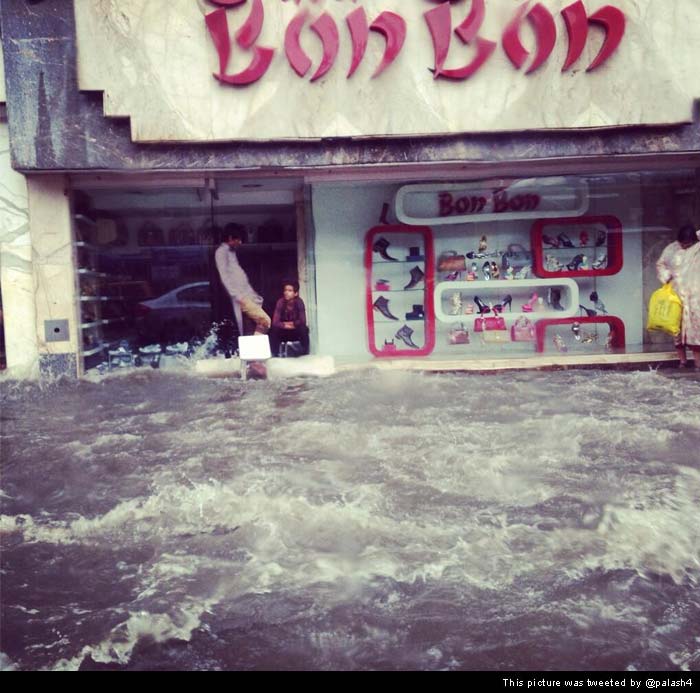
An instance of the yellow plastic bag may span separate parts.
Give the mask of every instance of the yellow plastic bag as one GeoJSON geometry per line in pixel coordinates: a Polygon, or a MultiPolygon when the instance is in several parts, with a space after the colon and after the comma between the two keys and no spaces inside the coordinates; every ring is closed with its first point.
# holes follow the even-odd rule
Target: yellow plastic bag
{"type": "Polygon", "coordinates": [[[651,295],[649,303],[647,330],[655,330],[662,331],[674,336],[678,335],[681,331],[682,309],[682,304],[681,300],[672,287],[669,282],[651,295]]]}

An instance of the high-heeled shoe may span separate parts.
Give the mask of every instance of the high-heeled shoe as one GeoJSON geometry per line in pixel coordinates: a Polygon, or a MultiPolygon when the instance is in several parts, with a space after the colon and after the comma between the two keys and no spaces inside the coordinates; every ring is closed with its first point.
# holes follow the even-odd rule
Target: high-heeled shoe
{"type": "Polygon", "coordinates": [[[562,233],[559,234],[557,238],[563,247],[569,248],[573,248],[574,246],[573,242],[570,239],[566,234],[562,232],[562,233]]]}
{"type": "Polygon", "coordinates": [[[491,278],[495,280],[496,278],[497,280],[500,276],[500,270],[498,264],[495,262],[493,260],[490,264],[491,268],[491,278]]]}
{"type": "Polygon", "coordinates": [[[581,254],[577,254],[566,266],[569,271],[577,271],[581,265],[585,262],[585,256],[581,254]]]}
{"type": "Polygon", "coordinates": [[[602,246],[606,242],[607,236],[606,232],[602,230],[598,232],[595,245],[598,247],[602,246]]]}
{"type": "Polygon", "coordinates": [[[607,254],[605,254],[596,260],[592,263],[592,268],[597,270],[602,268],[607,267],[607,254]]]}
{"type": "Polygon", "coordinates": [[[481,315],[491,312],[491,308],[482,302],[478,296],[475,296],[473,300],[477,307],[481,315]]]}
{"type": "Polygon", "coordinates": [[[508,293],[501,301],[501,303],[495,305],[493,310],[497,310],[500,313],[504,312],[505,307],[508,306],[510,312],[512,309],[512,296],[508,293]]]}
{"type": "Polygon", "coordinates": [[[555,334],[553,338],[553,342],[558,351],[563,352],[567,352],[568,348],[564,342],[563,338],[559,334],[555,334]]]}
{"type": "Polygon", "coordinates": [[[558,239],[555,239],[545,234],[544,234],[542,238],[543,242],[544,243],[552,247],[553,248],[558,248],[560,247],[560,243],[558,239]]]}
{"type": "Polygon", "coordinates": [[[581,341],[581,334],[580,323],[576,322],[574,322],[571,327],[572,332],[576,341],[581,341]]]}
{"type": "Polygon", "coordinates": [[[460,272],[459,271],[455,271],[451,273],[450,273],[445,276],[445,280],[448,281],[454,281],[458,279],[459,277],[460,272]]]}
{"type": "Polygon", "coordinates": [[[579,308],[581,312],[585,312],[587,317],[596,317],[597,315],[597,311],[592,309],[590,309],[580,304],[579,308]]]}
{"type": "Polygon", "coordinates": [[[484,280],[488,281],[489,280],[491,279],[491,266],[489,262],[488,261],[483,264],[482,269],[484,280]]]}
{"type": "Polygon", "coordinates": [[[600,299],[596,291],[593,291],[589,297],[590,301],[595,305],[596,310],[604,314],[608,314],[606,307],[600,299]]]}
{"type": "Polygon", "coordinates": [[[537,301],[538,297],[538,293],[533,293],[529,302],[522,305],[522,312],[533,312],[534,306],[537,301]]]}
{"type": "Polygon", "coordinates": [[[562,270],[562,266],[560,262],[557,258],[552,255],[545,255],[545,269],[550,272],[558,272],[562,270]]]}

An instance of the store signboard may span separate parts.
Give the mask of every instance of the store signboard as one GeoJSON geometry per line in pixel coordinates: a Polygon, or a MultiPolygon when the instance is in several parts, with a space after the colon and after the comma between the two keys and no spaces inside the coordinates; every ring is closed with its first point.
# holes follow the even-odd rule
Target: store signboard
{"type": "Polygon", "coordinates": [[[571,177],[552,177],[544,179],[526,179],[511,181],[500,179],[489,181],[447,184],[415,184],[403,186],[398,190],[395,200],[395,214],[402,223],[412,225],[434,225],[457,224],[499,220],[549,218],[580,216],[588,210],[588,186],[586,181],[571,177]]]}
{"type": "Polygon", "coordinates": [[[666,3],[638,0],[453,0],[148,0],[75,0],[80,89],[103,91],[106,116],[130,117],[134,141],[219,141],[427,135],[562,128],[608,127],[691,121],[693,100],[700,95],[700,73],[695,69],[700,38],[700,4],[695,0],[674,0],[674,12],[667,12],[666,3]]]}

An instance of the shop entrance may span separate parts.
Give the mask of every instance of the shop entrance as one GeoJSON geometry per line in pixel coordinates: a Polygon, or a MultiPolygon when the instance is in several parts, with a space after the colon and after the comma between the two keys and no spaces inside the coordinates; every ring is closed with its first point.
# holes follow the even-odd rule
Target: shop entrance
{"type": "Polygon", "coordinates": [[[188,355],[235,349],[238,335],[235,321],[221,329],[221,321],[230,311],[222,312],[214,254],[227,227],[233,224],[245,231],[244,243],[236,254],[254,289],[264,298],[263,309],[271,316],[285,280],[297,280],[297,218],[295,202],[296,183],[271,185],[264,181],[202,180],[202,184],[171,184],[158,188],[92,188],[85,186],[73,191],[73,214],[78,276],[81,343],[84,369],[114,367],[146,361],[158,366],[157,355],[188,355]]]}

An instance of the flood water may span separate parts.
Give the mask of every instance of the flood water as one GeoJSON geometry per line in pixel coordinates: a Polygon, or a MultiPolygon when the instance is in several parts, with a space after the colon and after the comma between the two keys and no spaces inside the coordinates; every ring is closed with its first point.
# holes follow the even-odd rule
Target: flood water
{"type": "Polygon", "coordinates": [[[477,375],[364,372],[326,378],[244,383],[149,370],[90,382],[61,382],[48,386],[2,383],[2,612],[0,654],[3,669],[299,669],[700,670],[700,379],[641,372],[581,371],[477,375]]]}

